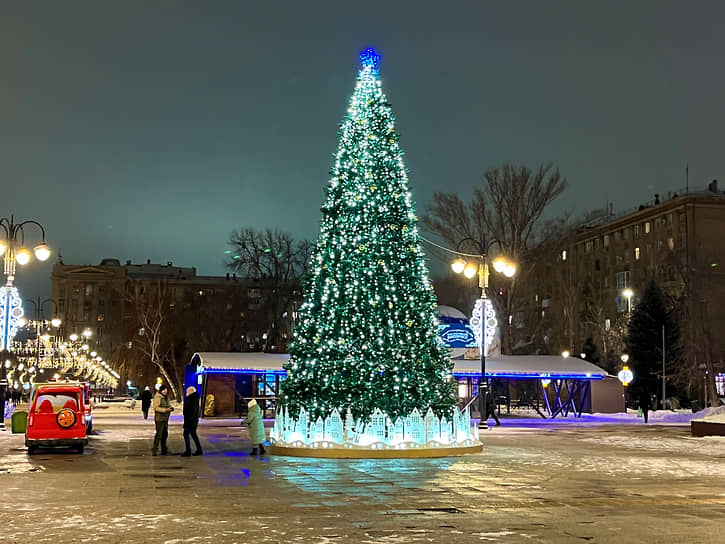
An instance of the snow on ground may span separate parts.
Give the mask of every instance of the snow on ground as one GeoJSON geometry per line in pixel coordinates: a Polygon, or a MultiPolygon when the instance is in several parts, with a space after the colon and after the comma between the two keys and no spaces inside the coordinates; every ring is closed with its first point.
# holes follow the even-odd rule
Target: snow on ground
{"type": "Polygon", "coordinates": [[[725,423],[725,406],[721,406],[714,408],[708,408],[698,413],[694,414],[693,420],[704,421],[712,423],[725,423]]]}

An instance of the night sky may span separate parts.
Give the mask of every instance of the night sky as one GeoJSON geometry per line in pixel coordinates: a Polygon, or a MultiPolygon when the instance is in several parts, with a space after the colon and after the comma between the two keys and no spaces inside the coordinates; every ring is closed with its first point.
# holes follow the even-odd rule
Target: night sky
{"type": "MultiPolygon", "coordinates": [[[[59,250],[66,264],[95,263],[106,257],[196,266],[200,274],[222,274],[228,232],[241,226],[278,227],[301,237],[315,238],[339,126],[352,93],[361,49],[373,45],[382,56],[381,78],[396,117],[419,215],[437,189],[469,196],[485,170],[508,162],[555,162],[571,186],[551,210],[554,214],[614,205],[615,213],[685,186],[685,165],[689,163],[690,188],[703,188],[711,179],[725,180],[722,130],[725,126],[724,2],[595,2],[392,2],[159,2],[4,2],[0,10],[0,144],[1,216],[38,220],[45,226],[55,262],[59,250]]],[[[51,263],[32,262],[16,278],[24,297],[49,296],[51,263]]]]}

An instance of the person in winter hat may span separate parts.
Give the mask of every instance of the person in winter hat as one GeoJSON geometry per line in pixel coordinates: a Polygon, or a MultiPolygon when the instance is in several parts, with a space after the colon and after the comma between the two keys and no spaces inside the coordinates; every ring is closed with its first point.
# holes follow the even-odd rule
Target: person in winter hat
{"type": "Polygon", "coordinates": [[[194,440],[196,451],[192,454],[196,456],[203,454],[201,445],[197,433],[197,428],[200,415],[200,404],[199,397],[195,387],[189,386],[186,390],[186,397],[183,408],[183,414],[184,418],[183,427],[183,434],[185,445],[185,451],[180,455],[187,457],[192,455],[190,448],[190,438],[194,440]]]}
{"type": "Polygon", "coordinates": [[[253,448],[249,455],[264,454],[266,451],[264,447],[264,443],[266,439],[261,409],[254,398],[248,404],[248,414],[245,422],[249,428],[249,435],[253,448]]]}
{"type": "Polygon", "coordinates": [[[148,419],[148,413],[151,406],[153,395],[149,386],[146,386],[143,392],[141,393],[140,398],[142,406],[142,410],[144,419],[148,419]]]}
{"type": "Polygon", "coordinates": [[[166,385],[161,385],[158,390],[153,399],[154,416],[156,431],[152,451],[152,455],[156,456],[160,445],[161,451],[161,455],[168,455],[167,445],[168,431],[168,423],[171,412],[174,410],[168,399],[168,389],[166,385]]]}

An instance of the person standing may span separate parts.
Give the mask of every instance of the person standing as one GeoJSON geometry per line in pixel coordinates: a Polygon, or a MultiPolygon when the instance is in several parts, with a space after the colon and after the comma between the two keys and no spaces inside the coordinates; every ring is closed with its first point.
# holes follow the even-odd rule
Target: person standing
{"type": "Polygon", "coordinates": [[[140,398],[142,405],[142,410],[144,419],[148,419],[148,413],[151,406],[153,395],[151,391],[149,386],[146,386],[143,392],[141,393],[140,398]]]}
{"type": "Polygon", "coordinates": [[[253,399],[248,402],[248,414],[245,421],[249,428],[249,435],[253,448],[249,455],[256,455],[259,453],[263,454],[266,453],[264,446],[266,439],[263,420],[260,408],[255,399],[253,399]]]}
{"type": "Polygon", "coordinates": [[[648,421],[648,412],[650,408],[650,397],[647,389],[642,387],[639,397],[639,406],[642,412],[644,419],[645,425],[648,421]]]}
{"type": "Polygon", "coordinates": [[[166,385],[161,385],[153,399],[154,418],[156,430],[152,451],[152,455],[156,456],[160,446],[161,451],[161,455],[168,455],[167,443],[168,433],[168,423],[171,412],[174,410],[168,399],[168,389],[166,385]]]}
{"type": "Polygon", "coordinates": [[[186,398],[184,403],[183,412],[184,419],[183,426],[183,434],[185,445],[185,451],[180,455],[187,457],[192,455],[190,448],[190,438],[194,440],[196,451],[192,454],[196,456],[204,454],[197,434],[197,430],[200,413],[200,399],[195,387],[189,386],[186,391],[186,398]]]}

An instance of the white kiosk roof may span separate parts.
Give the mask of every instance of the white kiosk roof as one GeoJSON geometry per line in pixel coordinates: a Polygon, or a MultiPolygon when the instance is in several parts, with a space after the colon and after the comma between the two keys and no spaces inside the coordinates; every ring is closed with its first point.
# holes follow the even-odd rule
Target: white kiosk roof
{"type": "MultiPolygon", "coordinates": [[[[607,376],[607,372],[601,368],[584,360],[574,357],[530,355],[514,356],[499,355],[486,358],[486,375],[490,377],[515,378],[548,378],[557,379],[561,378],[598,380],[607,376]]],[[[204,366],[204,371],[270,372],[283,373],[282,365],[289,360],[289,355],[256,352],[246,353],[212,352],[198,352],[192,358],[192,364],[204,366]]],[[[454,376],[480,376],[480,360],[454,359],[454,376]]]]}

